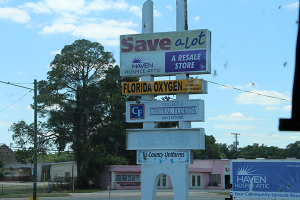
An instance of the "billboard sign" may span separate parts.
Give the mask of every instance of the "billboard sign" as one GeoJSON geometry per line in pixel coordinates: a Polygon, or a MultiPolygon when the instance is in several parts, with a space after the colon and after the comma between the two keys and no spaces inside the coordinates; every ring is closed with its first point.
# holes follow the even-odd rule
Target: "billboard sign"
{"type": "Polygon", "coordinates": [[[122,82],[122,94],[125,95],[150,94],[168,94],[187,93],[185,92],[194,93],[198,93],[207,94],[207,83],[205,80],[201,79],[186,79],[182,80],[177,80],[157,81],[153,81],[131,82],[122,82]]]}
{"type": "Polygon", "coordinates": [[[292,160],[232,160],[232,176],[233,198],[254,198],[265,199],[300,199],[300,160],[290,161],[292,160]]]}
{"type": "Polygon", "coordinates": [[[156,129],[126,129],[126,138],[127,150],[161,150],[178,149],[176,150],[185,149],[198,149],[205,150],[205,136],[204,129],[202,128],[177,129],[173,128],[158,128],[156,129]]]}
{"type": "Polygon", "coordinates": [[[150,75],[159,76],[170,75],[178,73],[201,74],[207,74],[211,73],[211,35],[210,31],[206,29],[196,30],[180,32],[169,32],[145,34],[123,35],[120,36],[120,76],[135,77],[145,75],[150,75]]]}
{"type": "Polygon", "coordinates": [[[126,102],[126,122],[132,123],[143,122],[157,122],[180,121],[195,121],[204,122],[204,101],[199,99],[195,100],[175,101],[141,101],[139,105],[135,101],[130,101],[126,102]]]}
{"type": "Polygon", "coordinates": [[[193,162],[193,151],[189,150],[137,150],[137,164],[192,164],[193,162]]]}

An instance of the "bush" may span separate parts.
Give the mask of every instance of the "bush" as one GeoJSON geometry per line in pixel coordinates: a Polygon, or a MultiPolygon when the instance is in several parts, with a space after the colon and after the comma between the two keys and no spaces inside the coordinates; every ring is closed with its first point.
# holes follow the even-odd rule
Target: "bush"
{"type": "Polygon", "coordinates": [[[215,181],[211,184],[214,186],[218,186],[218,182],[216,181],[215,181]]]}

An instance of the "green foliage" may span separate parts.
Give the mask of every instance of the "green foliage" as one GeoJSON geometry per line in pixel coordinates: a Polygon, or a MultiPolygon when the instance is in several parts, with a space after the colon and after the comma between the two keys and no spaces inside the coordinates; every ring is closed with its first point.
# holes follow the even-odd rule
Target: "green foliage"
{"type": "Polygon", "coordinates": [[[4,173],[3,169],[5,165],[3,161],[1,159],[0,162],[0,179],[1,181],[4,177],[4,173]]]}
{"type": "Polygon", "coordinates": [[[59,153],[51,153],[39,155],[37,157],[37,161],[40,162],[49,162],[53,163],[66,162],[72,162],[73,160],[73,154],[68,152],[61,152],[59,153]]]}
{"type": "Polygon", "coordinates": [[[286,150],[286,156],[289,157],[294,157],[298,159],[300,159],[300,141],[296,141],[295,143],[290,143],[292,144],[287,145],[286,150]]]}
{"type": "Polygon", "coordinates": [[[226,159],[226,157],[225,153],[221,153],[220,158],[222,159],[226,159]]]}
{"type": "Polygon", "coordinates": [[[211,184],[214,186],[218,186],[218,182],[216,181],[215,181],[211,184]]]}
{"type": "Polygon", "coordinates": [[[210,135],[211,136],[205,135],[205,150],[194,150],[194,158],[197,159],[220,159],[220,156],[221,154],[219,145],[217,144],[215,139],[214,136],[210,135]]]}
{"type": "MultiPolygon", "coordinates": [[[[51,147],[62,151],[69,145],[74,153],[75,160],[77,164],[78,178],[78,185],[84,187],[88,185],[89,180],[96,176],[103,166],[107,163],[128,163],[126,158],[133,164],[135,156],[135,151],[126,151],[125,146],[125,130],[128,128],[134,128],[141,127],[141,124],[127,125],[125,119],[125,104],[127,100],[134,100],[134,97],[126,97],[121,95],[121,83],[124,81],[137,81],[137,79],[127,78],[120,77],[119,67],[114,65],[114,60],[112,54],[104,51],[104,47],[100,44],[96,42],[92,42],[84,40],[76,40],[72,45],[67,45],[62,49],[61,54],[57,54],[50,65],[51,69],[47,74],[47,80],[38,81],[38,110],[39,118],[44,118],[43,122],[39,122],[38,130],[39,152],[45,151],[51,147]]],[[[33,124],[27,125],[23,120],[12,125],[10,130],[14,132],[13,137],[16,144],[22,147],[33,144],[33,124]]]]}

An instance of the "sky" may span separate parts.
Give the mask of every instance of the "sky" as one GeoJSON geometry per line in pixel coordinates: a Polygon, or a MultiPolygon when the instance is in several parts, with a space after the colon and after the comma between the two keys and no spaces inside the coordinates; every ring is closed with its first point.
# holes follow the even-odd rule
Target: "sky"
{"type": "MultiPolygon", "coordinates": [[[[189,95],[193,99],[203,99],[205,103],[205,122],[192,123],[193,128],[204,127],[207,135],[213,135],[218,143],[234,144],[235,136],[231,133],[238,133],[239,148],[256,143],[284,148],[289,144],[300,140],[300,132],[287,132],[278,130],[279,118],[291,118],[291,104],[293,81],[295,66],[295,54],[298,26],[298,16],[299,4],[297,0],[188,0],[188,30],[207,29],[212,32],[211,45],[211,74],[199,75],[198,77],[208,81],[208,94],[189,95]]],[[[99,42],[104,46],[105,50],[113,53],[116,60],[116,65],[120,63],[119,41],[120,35],[141,33],[142,12],[141,8],[145,1],[137,0],[42,0],[38,1],[0,0],[0,81],[32,88],[34,79],[41,80],[46,80],[50,63],[65,45],[69,45],[78,39],[87,39],[93,42],[99,42]]],[[[22,120],[32,124],[34,111],[29,107],[33,102],[33,92],[27,89],[0,83],[0,143],[4,143],[9,146],[13,141],[12,136],[13,132],[9,131],[10,125],[22,120]]],[[[153,0],[154,6],[154,32],[167,32],[176,31],[176,0],[153,0]]]]}

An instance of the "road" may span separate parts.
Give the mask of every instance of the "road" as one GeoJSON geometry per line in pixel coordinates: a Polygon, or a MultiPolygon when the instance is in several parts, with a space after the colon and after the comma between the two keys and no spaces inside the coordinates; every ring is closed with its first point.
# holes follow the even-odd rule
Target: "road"
{"type": "MultiPolygon", "coordinates": [[[[140,200],[141,198],[141,191],[139,190],[112,190],[111,192],[110,199],[108,191],[104,191],[92,193],[70,193],[69,192],[70,196],[62,197],[39,197],[39,200],[45,199],[46,200],[70,200],[72,199],[91,200],[140,200]]],[[[195,190],[191,189],[189,192],[189,200],[224,200],[229,197],[226,196],[214,193],[212,192],[227,192],[227,190],[216,190],[212,191],[204,190],[195,190]]],[[[173,190],[171,189],[158,189],[156,195],[156,200],[173,200],[174,198],[173,190]]],[[[13,198],[13,200],[28,200],[30,198],[13,198]]],[[[3,198],[3,200],[12,200],[11,198],[3,198]]]]}

